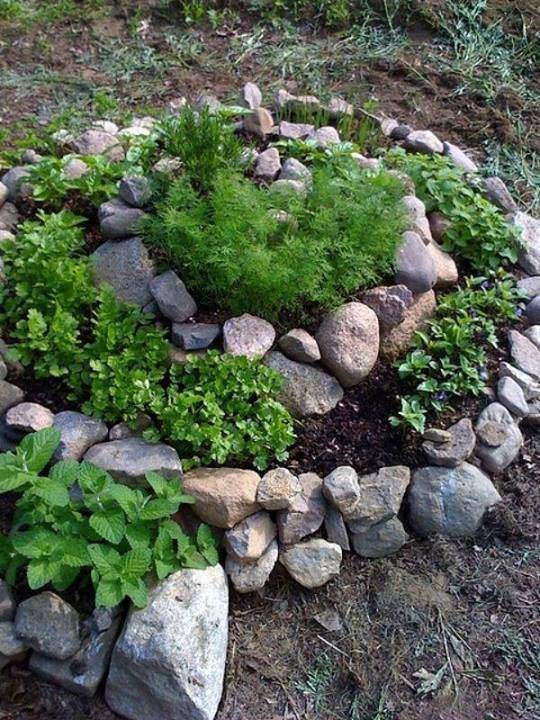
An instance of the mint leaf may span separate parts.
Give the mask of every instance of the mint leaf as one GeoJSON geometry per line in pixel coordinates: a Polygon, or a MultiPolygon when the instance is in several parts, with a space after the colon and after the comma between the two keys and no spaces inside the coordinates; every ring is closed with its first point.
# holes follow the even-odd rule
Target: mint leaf
{"type": "Polygon", "coordinates": [[[33,485],[32,492],[50,505],[57,507],[66,507],[69,503],[69,495],[68,490],[62,482],[49,478],[37,478],[33,485]]]}
{"type": "Polygon", "coordinates": [[[148,596],[147,588],[142,579],[132,582],[124,581],[122,585],[124,593],[131,599],[136,607],[143,608],[147,604],[148,596]]]}
{"type": "Polygon", "coordinates": [[[95,599],[96,607],[113,607],[119,604],[124,599],[124,593],[120,579],[110,579],[106,578],[100,580],[96,589],[96,597],[95,599]]]}
{"type": "Polygon", "coordinates": [[[17,454],[23,461],[29,471],[37,473],[41,472],[51,459],[61,440],[61,435],[59,430],[53,427],[49,427],[25,436],[20,443],[17,449],[17,454]]]}
{"type": "Polygon", "coordinates": [[[104,539],[114,544],[118,544],[123,538],[126,530],[125,517],[121,509],[112,509],[94,513],[89,520],[90,526],[104,539]]]}

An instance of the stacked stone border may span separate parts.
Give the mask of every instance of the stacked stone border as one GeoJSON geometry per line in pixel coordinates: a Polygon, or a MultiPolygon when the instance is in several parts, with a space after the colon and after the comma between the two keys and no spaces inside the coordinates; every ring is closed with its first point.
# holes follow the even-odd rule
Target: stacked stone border
{"type": "MultiPolygon", "coordinates": [[[[0,443],[3,450],[11,449],[24,434],[54,425],[62,433],[56,459],[87,459],[128,484],[140,482],[148,470],[183,479],[185,490],[195,497],[194,514],[221,533],[226,557],[223,567],[179,571],[154,587],[145,610],[130,610],[124,624],[121,609],[97,609],[85,619],[55,593],[43,592],[17,605],[9,586],[0,579],[0,667],[23,660],[30,649],[29,668],[41,677],[90,698],[108,673],[105,698],[113,710],[133,720],[184,718],[211,720],[217,711],[222,691],[227,642],[228,578],[239,593],[262,590],[277,562],[302,586],[315,589],[339,575],[344,551],[375,559],[396,552],[410,540],[408,528],[421,537],[437,532],[452,537],[472,536],[479,528],[486,511],[501,499],[489,476],[504,471],[517,457],[524,441],[519,424],[540,425],[540,221],[518,210],[503,182],[495,176],[482,181],[486,196],[520,228],[523,248],[519,261],[524,276],[518,282],[528,297],[526,331],[509,331],[511,362],[501,362],[496,390],[486,390],[486,405],[477,418],[463,418],[445,430],[430,428],[424,434],[425,467],[382,467],[361,476],[350,466],[338,467],[323,479],[313,472],[296,475],[283,466],[263,474],[237,468],[200,468],[184,474],[176,450],[164,444],[149,444],[123,423],[108,428],[102,421],[71,410],[53,414],[45,407],[25,401],[24,391],[4,378],[21,370],[9,357],[5,343],[0,346],[0,443]]],[[[446,221],[437,211],[428,216],[412,185],[403,199],[410,220],[396,258],[395,285],[369,289],[359,302],[348,302],[327,315],[314,336],[297,327],[278,339],[270,322],[248,314],[229,319],[222,326],[191,321],[198,308],[181,279],[172,270],[158,276],[141,240],[133,234],[151,196],[147,179],[131,177],[121,181],[118,195],[99,207],[100,229],[106,241],[92,255],[97,281],[111,284],[118,297],[153,311],[171,323],[171,360],[184,363],[189,353],[201,353],[221,338],[225,353],[262,357],[286,378],[281,400],[297,418],[328,412],[342,400],[345,390],[364,380],[379,357],[393,359],[405,351],[417,329],[436,311],[435,290],[452,286],[459,279],[455,262],[439,245],[446,221]]],[[[240,99],[249,111],[239,125],[259,138],[310,139],[323,149],[340,140],[335,127],[282,121],[275,125],[272,113],[262,106],[262,94],[255,84],[247,82],[240,99]]],[[[77,138],[61,130],[54,139],[68,151],[123,159],[130,138],[152,133],[154,120],[142,117],[121,130],[112,122],[99,121],[77,138]]],[[[391,118],[371,116],[385,135],[409,151],[445,155],[472,176],[479,168],[464,151],[427,130],[415,130],[391,118]]],[[[287,184],[297,192],[309,192],[311,170],[295,159],[283,161],[272,146],[254,157],[254,180],[271,186],[287,184]]],[[[41,157],[27,150],[23,165],[10,169],[0,181],[0,242],[15,235],[19,217],[15,203],[29,193],[27,169],[41,157]]],[[[276,110],[323,109],[333,118],[367,113],[336,97],[325,108],[314,96],[295,96],[282,89],[273,98],[276,110]]],[[[74,157],[64,171],[73,178],[87,171],[85,162],[74,157]]],[[[376,173],[380,160],[353,154],[360,167],[376,173]]],[[[176,158],[161,158],[156,169],[179,167],[176,158]]],[[[197,104],[218,107],[218,99],[202,95],[197,104]]],[[[186,103],[181,97],[170,104],[174,113],[186,103]]]]}

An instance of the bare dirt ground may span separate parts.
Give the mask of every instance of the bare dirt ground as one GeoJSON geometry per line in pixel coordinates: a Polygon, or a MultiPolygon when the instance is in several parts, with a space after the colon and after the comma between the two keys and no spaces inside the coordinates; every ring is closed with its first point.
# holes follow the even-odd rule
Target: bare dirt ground
{"type": "MultiPolygon", "coordinates": [[[[520,462],[495,481],[504,501],[489,517],[477,539],[461,541],[413,540],[396,556],[372,562],[348,555],[339,578],[318,591],[305,591],[278,571],[260,596],[232,596],[226,689],[217,720],[537,720],[540,716],[539,584],[540,574],[540,439],[528,433],[520,462]]],[[[428,128],[472,150],[478,158],[531,158],[540,148],[537,126],[538,77],[531,74],[522,93],[503,83],[478,87],[460,73],[428,58],[436,42],[432,26],[415,18],[406,28],[407,44],[395,52],[396,39],[382,38],[380,48],[366,35],[364,45],[347,40],[348,35],[299,35],[288,30],[258,27],[250,17],[227,18],[218,26],[183,23],[173,5],[164,13],[153,3],[82,3],[72,15],[25,25],[20,19],[0,19],[0,146],[12,149],[51,122],[56,127],[84,122],[86,115],[119,116],[135,110],[140,114],[162,107],[168,98],[210,91],[224,98],[234,97],[243,81],[256,80],[267,91],[281,85],[304,91],[335,92],[362,103],[376,99],[376,108],[420,128],[428,128]]],[[[85,702],[34,678],[23,667],[12,667],[0,673],[0,720],[114,718],[100,697],[85,702]]],[[[525,16],[529,33],[539,26],[535,2],[488,2],[491,17],[517,28],[525,16]]],[[[502,164],[502,173],[526,169],[510,179],[525,204],[534,204],[534,164],[502,164]]],[[[428,11],[444,10],[446,2],[423,3],[428,11]]],[[[403,448],[412,457],[417,448],[403,448]]],[[[477,71],[490,75],[489,66],[477,71]]],[[[34,134],[28,144],[39,143],[34,134]]]]}

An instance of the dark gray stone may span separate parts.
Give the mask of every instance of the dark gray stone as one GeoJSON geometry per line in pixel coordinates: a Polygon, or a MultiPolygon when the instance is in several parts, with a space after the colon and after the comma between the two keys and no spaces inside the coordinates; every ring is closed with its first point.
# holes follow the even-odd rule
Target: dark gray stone
{"type": "Polygon", "coordinates": [[[523,391],[518,383],[510,377],[501,377],[498,382],[497,387],[497,394],[499,402],[505,406],[510,412],[519,417],[523,417],[529,414],[528,405],[523,391]]]}
{"type": "Polygon", "coordinates": [[[280,541],[284,544],[292,544],[317,531],[323,523],[327,506],[323,494],[323,480],[314,473],[306,473],[300,475],[298,479],[302,488],[302,494],[296,497],[290,509],[279,511],[277,515],[277,522],[280,541]]]}
{"type": "Polygon", "coordinates": [[[119,196],[123,201],[132,207],[137,208],[144,208],[149,202],[152,195],[151,184],[147,177],[141,176],[130,176],[122,179],[119,185],[119,196]]]}
{"type": "Polygon", "coordinates": [[[395,263],[396,269],[396,283],[405,285],[414,293],[421,293],[426,292],[434,286],[437,280],[437,270],[433,259],[422,239],[416,232],[407,231],[402,234],[402,241],[398,249],[395,263]]]}
{"type": "Polygon", "coordinates": [[[4,380],[0,380],[0,414],[5,413],[10,408],[22,402],[25,395],[22,389],[4,380]]]}
{"type": "Polygon", "coordinates": [[[312,415],[322,415],[334,408],[342,399],[344,394],[341,386],[335,378],[322,370],[307,364],[299,363],[287,358],[279,352],[272,352],[267,355],[266,364],[277,371],[285,378],[285,382],[279,394],[279,399],[295,417],[306,417],[312,415]]]}
{"type": "Polygon", "coordinates": [[[344,551],[350,551],[350,543],[345,522],[341,513],[334,506],[328,506],[324,522],[327,540],[340,546],[344,551]]]}
{"type": "Polygon", "coordinates": [[[0,230],[5,231],[14,232],[19,222],[20,217],[16,206],[10,202],[5,202],[0,208],[0,230]]]}
{"type": "Polygon", "coordinates": [[[455,467],[470,457],[474,450],[476,439],[472,424],[469,418],[464,418],[448,428],[450,439],[446,442],[433,442],[428,440],[423,443],[422,447],[429,461],[434,464],[449,467],[455,467]]]}
{"type": "Polygon", "coordinates": [[[30,196],[32,192],[32,188],[29,182],[31,168],[27,166],[14,166],[1,177],[2,184],[8,189],[8,200],[13,202],[24,197],[30,196]]]}
{"type": "Polygon", "coordinates": [[[413,294],[409,288],[405,285],[396,285],[394,286],[382,286],[371,289],[362,294],[362,302],[373,310],[377,316],[381,327],[386,329],[400,324],[405,318],[407,309],[412,305],[414,299],[413,294]]]}
{"type": "Polygon", "coordinates": [[[485,408],[478,417],[476,425],[477,441],[475,453],[481,459],[484,466],[489,472],[500,472],[510,465],[518,455],[523,443],[523,436],[508,410],[501,403],[493,402],[485,408]],[[485,437],[486,425],[490,428],[490,433],[492,437],[496,427],[500,431],[504,431],[505,436],[504,441],[495,446],[483,441],[485,437]]]}
{"type": "Polygon", "coordinates": [[[342,550],[340,546],[320,538],[316,538],[300,543],[280,548],[279,561],[287,570],[294,580],[304,587],[311,588],[320,587],[339,574],[342,557],[342,550]]]}
{"type": "Polygon", "coordinates": [[[425,467],[414,472],[409,494],[410,521],[413,528],[420,536],[435,533],[456,537],[474,535],[479,528],[486,510],[500,500],[500,496],[487,475],[473,465],[466,462],[455,468],[437,467],[425,467]]]}
{"type": "Polygon", "coordinates": [[[115,239],[127,238],[136,234],[139,223],[144,216],[144,212],[137,208],[131,207],[119,199],[113,199],[104,203],[99,207],[98,214],[101,232],[106,238],[115,239]]]}
{"type": "Polygon", "coordinates": [[[529,321],[533,324],[540,324],[540,295],[532,299],[527,305],[525,309],[525,313],[529,321]]]}
{"type": "Polygon", "coordinates": [[[15,615],[16,605],[12,590],[10,586],[4,580],[0,578],[0,622],[12,621],[15,615]]]}
{"type": "Polygon", "coordinates": [[[15,627],[17,635],[24,640],[29,647],[47,656],[62,660],[72,656],[77,652],[81,644],[79,625],[79,615],[75,609],[61,598],[51,592],[43,592],[20,603],[17,609],[15,620],[15,627]]]}
{"type": "Polygon", "coordinates": [[[194,300],[187,290],[184,284],[174,271],[171,270],[153,278],[150,283],[150,290],[159,307],[163,315],[176,323],[182,323],[197,312],[197,306],[194,300]]]}
{"type": "Polygon", "coordinates": [[[318,362],[321,358],[320,351],[317,342],[314,337],[304,330],[299,327],[288,332],[280,338],[278,343],[279,347],[287,357],[298,362],[311,363],[318,362]]]}
{"type": "Polygon", "coordinates": [[[204,349],[210,346],[220,335],[221,329],[219,324],[195,323],[173,323],[171,337],[173,343],[178,347],[185,350],[195,350],[204,349]]]}
{"type": "Polygon", "coordinates": [[[54,455],[55,460],[74,459],[78,461],[91,446],[106,439],[108,432],[108,428],[102,421],[74,411],[64,411],[57,414],[54,418],[54,427],[60,431],[61,441],[54,455]]]}
{"type": "Polygon", "coordinates": [[[510,214],[518,210],[517,205],[511,196],[504,182],[498,177],[495,176],[484,179],[484,187],[487,198],[505,212],[510,214]]]}
{"type": "Polygon", "coordinates": [[[352,534],[352,545],[355,552],[362,557],[373,558],[378,558],[387,556],[396,552],[407,542],[408,536],[404,529],[402,524],[397,517],[389,519],[370,526],[361,532],[352,534]]]}
{"type": "Polygon", "coordinates": [[[153,264],[140,238],[134,237],[126,240],[105,242],[90,256],[93,264],[95,279],[98,284],[106,284],[112,287],[118,299],[143,307],[153,299],[150,289],[150,282],[155,273],[153,264]]]}

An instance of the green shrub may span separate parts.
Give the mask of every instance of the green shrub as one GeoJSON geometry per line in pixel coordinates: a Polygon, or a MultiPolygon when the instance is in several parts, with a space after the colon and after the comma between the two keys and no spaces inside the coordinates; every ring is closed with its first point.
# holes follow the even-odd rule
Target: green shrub
{"type": "Polygon", "coordinates": [[[196,188],[202,191],[207,191],[213,186],[217,173],[225,168],[239,166],[242,145],[234,133],[234,127],[218,114],[212,114],[206,106],[196,113],[191,107],[187,107],[177,116],[164,117],[157,129],[158,138],[166,155],[180,158],[187,174],[196,188]]]}
{"type": "Polygon", "coordinates": [[[201,357],[192,357],[184,364],[173,364],[165,399],[157,397],[151,408],[159,419],[164,436],[173,438],[182,456],[190,458],[193,464],[222,464],[232,458],[239,463],[252,459],[255,466],[264,469],[273,457],[281,462],[287,459],[287,449],[295,440],[291,416],[275,398],[284,382],[279,374],[257,361],[230,355],[221,355],[215,350],[201,357]]]}
{"type": "Polygon", "coordinates": [[[518,232],[515,227],[508,224],[502,212],[484,197],[481,192],[464,179],[464,171],[457,167],[446,157],[439,155],[408,154],[400,149],[389,152],[386,160],[389,165],[403,170],[410,175],[415,183],[417,196],[426,204],[427,211],[439,210],[452,224],[444,234],[443,241],[444,249],[451,253],[468,261],[473,269],[484,273],[488,268],[494,270],[516,262],[519,252],[518,232]]]}
{"type": "Polygon", "coordinates": [[[8,282],[0,288],[0,303],[2,307],[0,322],[3,328],[9,328],[11,339],[18,342],[17,350],[24,365],[32,364],[37,377],[70,377],[71,384],[78,387],[82,358],[82,344],[80,334],[80,319],[87,316],[95,298],[88,260],[81,254],[84,244],[84,234],[80,226],[83,219],[66,211],[55,214],[38,213],[38,220],[27,221],[21,226],[16,240],[2,243],[2,257],[8,282]]]}
{"type": "Polygon", "coordinates": [[[16,491],[22,493],[16,504],[16,510],[9,536],[0,535],[0,570],[6,571],[7,581],[14,584],[18,567],[25,566],[29,588],[36,590],[50,583],[58,591],[64,590],[74,582],[82,571],[89,572],[96,591],[95,606],[114,607],[128,596],[138,608],[147,604],[145,577],[153,570],[161,579],[183,567],[202,568],[219,561],[216,546],[210,527],[201,525],[196,538],[190,538],[170,516],[177,512],[181,504],[193,503],[195,499],[183,493],[179,479],[166,479],[151,471],[145,475],[151,489],[133,489],[114,481],[107,472],[86,462],[63,460],[54,465],[47,476],[43,473],[60,441],[58,429],[49,428],[24,437],[15,453],[0,454],[0,493],[16,491]]]}
{"type": "Polygon", "coordinates": [[[207,197],[198,195],[187,177],[182,177],[172,183],[166,196],[158,205],[157,214],[146,222],[144,231],[149,243],[163,252],[178,270],[198,300],[222,307],[234,313],[251,312],[274,320],[282,309],[299,312],[310,302],[329,308],[358,290],[375,285],[392,272],[395,251],[404,225],[403,210],[399,200],[403,193],[400,183],[388,173],[369,174],[343,159],[314,169],[312,189],[305,198],[294,192],[275,192],[255,186],[252,182],[230,172],[222,172],[216,176],[213,190],[207,197]],[[279,218],[277,211],[287,212],[286,222],[279,218]]]}
{"type": "Polygon", "coordinates": [[[4,310],[0,320],[10,339],[16,341],[16,351],[23,364],[32,366],[37,377],[59,377],[64,379],[73,399],[82,402],[82,410],[110,422],[126,421],[135,427],[141,414],[148,414],[154,423],[147,435],[152,439],[163,439],[176,446],[191,464],[233,461],[246,462],[253,458],[256,466],[264,469],[272,458],[286,459],[286,448],[294,441],[293,422],[289,414],[275,399],[281,384],[281,376],[258,361],[211,353],[181,367],[171,364],[165,331],[157,327],[153,318],[136,307],[119,302],[110,289],[94,290],[87,258],[81,254],[84,241],[79,218],[66,212],[51,215],[39,214],[39,220],[24,223],[16,242],[7,242],[3,248],[7,281],[0,294],[4,310]]]}
{"type": "Polygon", "coordinates": [[[469,395],[478,396],[488,380],[487,349],[498,347],[497,327],[509,321],[515,320],[521,312],[520,303],[523,297],[513,278],[493,275],[489,278],[467,279],[465,287],[449,294],[439,303],[436,317],[428,322],[426,331],[416,333],[414,344],[403,362],[398,363],[399,376],[412,386],[411,392],[401,398],[401,409],[397,416],[390,419],[393,425],[407,424],[420,432],[424,432],[426,417],[430,411],[440,412],[451,407],[457,399],[469,395]]]}

